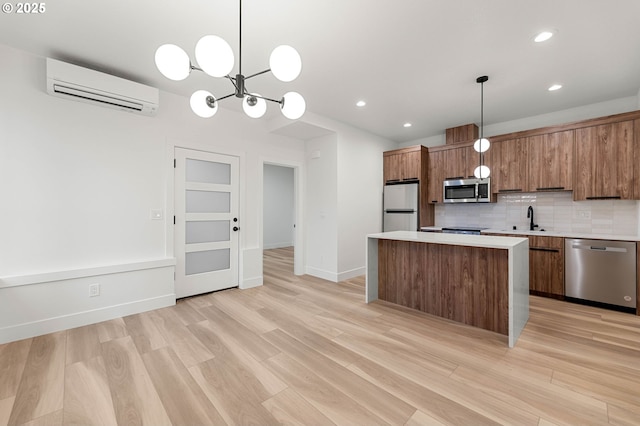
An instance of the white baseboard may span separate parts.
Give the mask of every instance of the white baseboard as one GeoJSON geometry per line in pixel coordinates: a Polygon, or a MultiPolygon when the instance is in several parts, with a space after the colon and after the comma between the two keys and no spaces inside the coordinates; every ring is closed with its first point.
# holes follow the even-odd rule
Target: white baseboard
{"type": "Polygon", "coordinates": [[[53,318],[48,318],[18,325],[0,328],[0,344],[64,330],[83,326],[152,310],[175,305],[176,301],[175,294],[166,295],[149,299],[136,301],[115,306],[111,306],[94,310],[70,314],[53,318]]]}
{"type": "Polygon", "coordinates": [[[255,277],[247,279],[244,279],[239,287],[241,289],[247,289],[256,287],[264,285],[263,284],[263,278],[264,277],[260,276],[259,277],[255,277]]]}
{"type": "Polygon", "coordinates": [[[359,276],[364,275],[366,270],[365,267],[353,269],[353,270],[337,273],[324,270],[307,266],[305,269],[306,274],[310,275],[336,283],[342,281],[353,278],[359,276]]]}
{"type": "Polygon", "coordinates": [[[339,281],[342,281],[357,277],[363,275],[365,275],[366,270],[365,266],[360,268],[352,269],[352,270],[339,273],[338,276],[339,281]]]}
{"type": "Polygon", "coordinates": [[[305,273],[312,276],[327,280],[333,282],[338,282],[338,276],[336,273],[320,269],[307,266],[305,269],[305,273]]]}

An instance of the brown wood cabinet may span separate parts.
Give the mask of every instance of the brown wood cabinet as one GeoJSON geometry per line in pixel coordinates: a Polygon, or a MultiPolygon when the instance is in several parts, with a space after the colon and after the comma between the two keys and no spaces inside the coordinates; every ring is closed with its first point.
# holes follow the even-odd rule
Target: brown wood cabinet
{"type": "Polygon", "coordinates": [[[427,148],[421,145],[414,146],[388,151],[383,153],[383,174],[384,184],[392,184],[414,182],[420,182],[419,197],[419,226],[421,227],[434,225],[434,209],[429,203],[428,193],[429,191],[429,154],[427,148]]]}
{"type": "Polygon", "coordinates": [[[445,150],[433,151],[429,150],[429,176],[428,180],[429,182],[427,198],[429,203],[443,203],[443,182],[445,178],[445,163],[447,159],[446,152],[445,150]]]}
{"type": "Polygon", "coordinates": [[[561,191],[573,189],[573,157],[575,132],[571,130],[535,136],[527,138],[528,178],[528,184],[527,188],[529,192],[542,191],[561,191]]]}
{"type": "MultiPolygon", "coordinates": [[[[428,194],[429,203],[443,203],[443,180],[453,179],[474,178],[473,172],[479,164],[478,153],[474,150],[472,145],[458,147],[448,147],[445,149],[439,149],[429,150],[429,165],[430,163],[429,176],[430,186],[428,194]]],[[[489,163],[491,156],[491,152],[483,153],[485,165],[489,163]]]]}
{"type": "Polygon", "coordinates": [[[508,280],[509,272],[508,250],[502,249],[460,246],[380,239],[378,243],[378,298],[387,301],[460,322],[504,334],[508,334],[509,300],[508,280]]]}
{"type": "Polygon", "coordinates": [[[410,150],[402,149],[393,151],[385,152],[383,158],[383,162],[384,178],[385,184],[406,181],[421,180],[422,166],[422,153],[419,146],[415,149],[410,150]]]}
{"type": "Polygon", "coordinates": [[[605,199],[634,199],[634,123],[631,119],[626,121],[576,129],[575,151],[574,200],[605,199]]]}
{"type": "Polygon", "coordinates": [[[492,161],[487,163],[491,170],[491,185],[493,193],[522,192],[528,190],[527,138],[520,138],[512,140],[505,140],[497,142],[493,142],[488,152],[491,151],[492,161]]]}
{"type": "Polygon", "coordinates": [[[530,291],[541,294],[564,297],[564,238],[559,237],[539,236],[529,236],[529,275],[530,291]]]}
{"type": "Polygon", "coordinates": [[[521,237],[520,238],[529,238],[529,288],[531,293],[542,296],[560,298],[564,298],[564,238],[539,235],[505,234],[495,234],[490,233],[482,235],[521,237]]]}

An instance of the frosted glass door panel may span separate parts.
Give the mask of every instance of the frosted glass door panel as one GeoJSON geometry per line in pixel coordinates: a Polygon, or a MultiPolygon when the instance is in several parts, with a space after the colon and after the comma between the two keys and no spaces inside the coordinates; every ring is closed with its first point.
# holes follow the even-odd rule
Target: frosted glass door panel
{"type": "Polygon", "coordinates": [[[230,212],[230,192],[188,190],[186,190],[186,213],[226,213],[230,212]]]}
{"type": "Polygon", "coordinates": [[[231,168],[230,164],[199,160],[191,159],[186,159],[186,182],[193,182],[215,184],[230,184],[231,180],[231,168]]]}
{"type": "Polygon", "coordinates": [[[229,269],[230,267],[230,249],[219,249],[217,250],[212,250],[186,253],[185,263],[186,269],[185,274],[190,275],[229,269]]]}
{"type": "Polygon", "coordinates": [[[230,221],[192,221],[190,222],[186,222],[186,244],[229,241],[230,237],[230,221]]]}

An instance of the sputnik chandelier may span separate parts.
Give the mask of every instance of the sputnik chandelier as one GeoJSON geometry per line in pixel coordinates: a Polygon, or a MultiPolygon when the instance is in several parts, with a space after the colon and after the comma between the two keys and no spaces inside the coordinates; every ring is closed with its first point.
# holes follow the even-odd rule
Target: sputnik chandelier
{"type": "Polygon", "coordinates": [[[173,44],[164,44],[157,49],[155,55],[155,63],[160,72],[166,77],[175,81],[185,80],[193,70],[201,71],[213,77],[226,78],[234,85],[234,92],[225,96],[218,98],[206,90],[199,90],[193,93],[190,99],[190,105],[195,114],[204,118],[212,117],[218,111],[218,101],[234,96],[242,99],[243,109],[247,115],[253,118],[261,118],[265,113],[267,108],[266,101],[278,103],[284,116],[290,119],[298,119],[304,114],[306,107],[305,99],[297,92],[288,92],[279,100],[268,98],[256,93],[250,93],[245,86],[246,81],[254,77],[270,72],[280,81],[287,82],[295,80],[301,72],[302,64],[300,56],[293,47],[286,45],[280,45],[273,50],[270,56],[269,64],[270,68],[247,76],[242,75],[242,0],[240,0],[239,25],[239,37],[238,72],[233,78],[230,74],[234,66],[234,54],[229,44],[223,39],[214,35],[206,35],[199,40],[195,48],[195,56],[199,68],[192,64],[188,55],[182,48],[173,44]]]}
{"type": "Polygon", "coordinates": [[[476,140],[473,146],[475,151],[479,153],[479,166],[475,168],[474,173],[474,177],[481,179],[488,178],[490,175],[490,171],[489,167],[483,164],[484,153],[489,149],[490,145],[490,141],[484,137],[483,132],[483,108],[483,84],[488,80],[488,76],[481,76],[476,79],[476,82],[481,84],[481,115],[480,138],[476,140]]]}

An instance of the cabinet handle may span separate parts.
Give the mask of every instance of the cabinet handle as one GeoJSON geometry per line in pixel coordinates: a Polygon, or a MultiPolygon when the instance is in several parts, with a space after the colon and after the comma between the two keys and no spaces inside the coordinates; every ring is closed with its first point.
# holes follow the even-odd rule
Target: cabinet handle
{"type": "Polygon", "coordinates": [[[497,192],[522,192],[522,189],[520,188],[516,189],[501,189],[497,192]]]}
{"type": "Polygon", "coordinates": [[[433,200],[430,202],[435,203],[439,202],[437,201],[439,200],[433,200]]]}
{"type": "Polygon", "coordinates": [[[587,200],[599,200],[616,199],[621,199],[621,196],[597,196],[595,197],[586,197],[587,200]]]}
{"type": "Polygon", "coordinates": [[[395,183],[400,182],[400,179],[390,179],[385,182],[387,183],[395,183]]]}
{"type": "Polygon", "coordinates": [[[457,180],[464,179],[464,176],[458,176],[454,177],[446,177],[445,180],[457,180]]]}
{"type": "Polygon", "coordinates": [[[548,187],[536,188],[537,191],[547,191],[560,190],[564,190],[565,187],[563,186],[559,186],[561,187],[548,187]]]}
{"type": "Polygon", "coordinates": [[[411,177],[413,178],[403,178],[402,181],[405,182],[418,182],[419,180],[419,178],[415,177],[411,177]]]}
{"type": "Polygon", "coordinates": [[[558,253],[561,251],[558,249],[542,248],[534,247],[530,247],[529,250],[532,251],[552,252],[558,253]]]}

